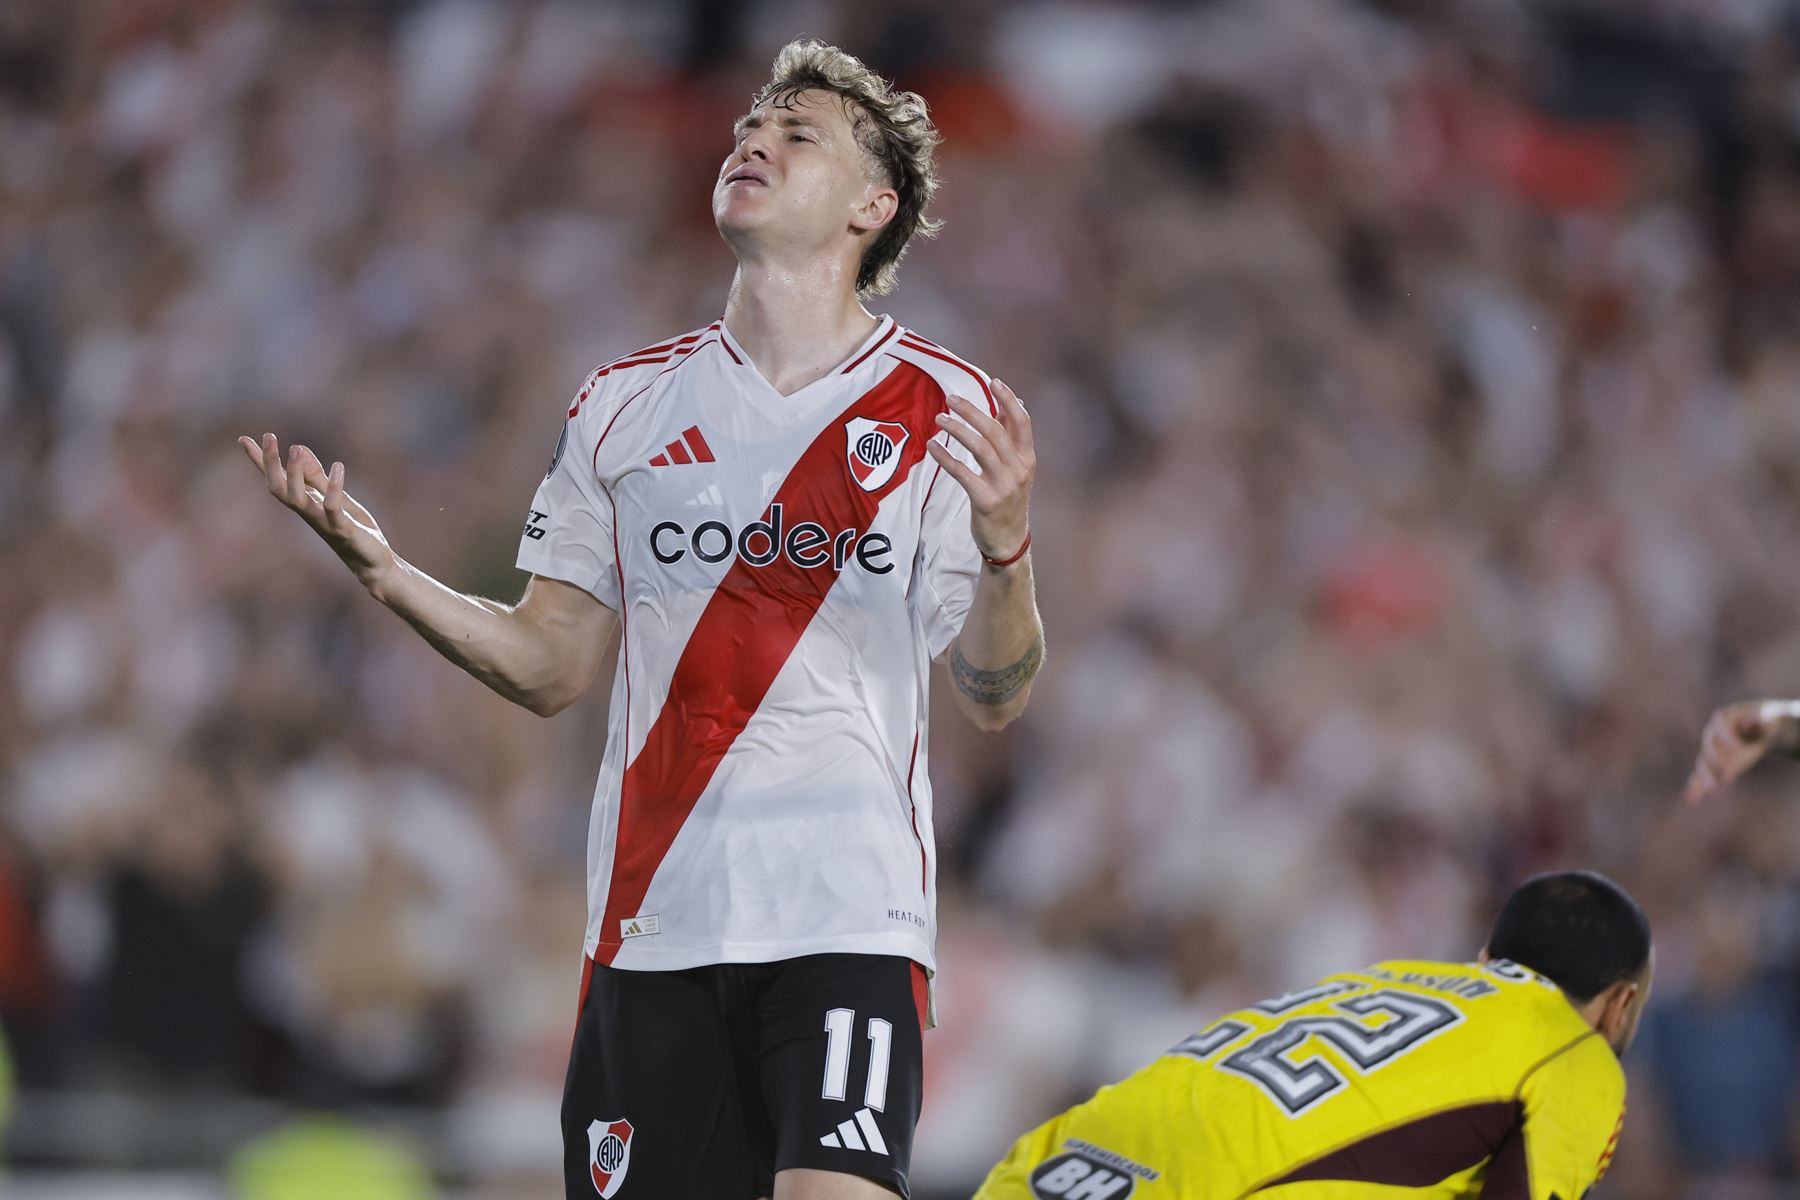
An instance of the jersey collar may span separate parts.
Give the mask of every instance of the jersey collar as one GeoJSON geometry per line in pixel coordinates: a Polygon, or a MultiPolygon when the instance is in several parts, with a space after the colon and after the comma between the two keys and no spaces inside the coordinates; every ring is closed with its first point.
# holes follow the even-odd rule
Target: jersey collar
{"type": "MultiPolygon", "coordinates": [[[[870,358],[875,350],[889,341],[900,328],[890,315],[882,314],[871,334],[841,361],[818,380],[794,393],[798,395],[824,381],[850,372],[870,358]]],[[[753,375],[773,392],[773,387],[755,366],[748,355],[730,334],[722,315],[718,320],[718,332],[722,345],[737,366],[753,375]]]]}

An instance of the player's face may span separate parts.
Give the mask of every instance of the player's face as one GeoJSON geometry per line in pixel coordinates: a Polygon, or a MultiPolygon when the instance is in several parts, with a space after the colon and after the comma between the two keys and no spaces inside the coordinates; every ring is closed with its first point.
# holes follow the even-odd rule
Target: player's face
{"type": "Polygon", "coordinates": [[[834,248],[834,240],[852,236],[884,218],[883,194],[892,198],[893,190],[871,179],[867,157],[856,142],[851,114],[843,99],[832,93],[809,89],[787,100],[765,102],[737,123],[735,146],[719,169],[713,197],[714,218],[722,234],[736,248],[746,240],[769,240],[822,249],[834,248]]]}

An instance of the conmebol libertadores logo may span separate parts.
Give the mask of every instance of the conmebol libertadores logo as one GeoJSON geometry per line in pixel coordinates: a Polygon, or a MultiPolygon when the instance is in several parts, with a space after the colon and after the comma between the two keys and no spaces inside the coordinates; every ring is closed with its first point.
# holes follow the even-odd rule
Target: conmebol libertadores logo
{"type": "Polygon", "coordinates": [[[629,1121],[622,1119],[611,1121],[594,1120],[588,1128],[587,1135],[590,1148],[590,1167],[591,1179],[603,1200],[610,1200],[621,1187],[628,1169],[633,1128],[629,1121]]]}
{"type": "Polygon", "coordinates": [[[857,484],[866,491],[875,491],[891,479],[900,462],[902,450],[909,436],[908,430],[901,423],[858,417],[846,422],[848,467],[857,484]]]}

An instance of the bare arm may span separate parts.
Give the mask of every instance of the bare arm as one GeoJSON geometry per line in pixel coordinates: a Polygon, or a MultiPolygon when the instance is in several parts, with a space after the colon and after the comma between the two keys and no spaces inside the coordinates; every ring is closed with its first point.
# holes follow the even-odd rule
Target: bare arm
{"type": "Polygon", "coordinates": [[[927,450],[971,497],[971,529],[984,561],[968,616],[947,654],[958,708],[982,730],[1001,730],[1025,710],[1032,681],[1044,661],[1044,632],[1036,604],[1030,553],[1021,551],[1029,539],[1029,494],[1035,475],[1035,456],[1029,415],[1009,386],[995,379],[993,389],[1001,412],[998,420],[958,397],[950,400],[951,413],[939,417],[939,424],[973,453],[981,469],[978,474],[934,441],[927,450]]]}
{"type": "Polygon", "coordinates": [[[335,463],[328,473],[307,447],[292,446],[284,464],[275,436],[266,433],[260,445],[248,438],[238,439],[250,459],[264,474],[270,492],[305,519],[348,566],[371,595],[398,614],[444,656],[503,697],[543,716],[553,715],[582,695],[592,682],[616,624],[616,614],[580,587],[534,575],[519,603],[511,606],[452,590],[394,554],[370,513],[344,491],[344,465],[335,463]]]}
{"type": "Polygon", "coordinates": [[[1010,567],[998,568],[984,564],[969,615],[958,638],[949,646],[948,661],[959,709],[982,729],[998,730],[1024,712],[1035,675],[1042,665],[1044,650],[1043,630],[1035,602],[1029,554],[1010,567]]]}
{"type": "Polygon", "coordinates": [[[534,574],[518,604],[512,606],[454,591],[395,555],[395,570],[388,584],[372,593],[422,635],[440,654],[503,697],[542,716],[553,716],[584,694],[592,682],[613,632],[617,615],[579,587],[534,574]]]}

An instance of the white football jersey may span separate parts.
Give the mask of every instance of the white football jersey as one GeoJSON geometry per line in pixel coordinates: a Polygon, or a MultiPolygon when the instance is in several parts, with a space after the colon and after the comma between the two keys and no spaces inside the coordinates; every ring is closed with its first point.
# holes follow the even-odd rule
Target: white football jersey
{"type": "Polygon", "coordinates": [[[622,643],[590,826],[588,956],[618,968],[671,970],[712,963],[769,961],[825,952],[891,953],[934,968],[935,856],[926,754],[929,664],[957,634],[971,605],[979,564],[966,493],[924,450],[934,436],[970,457],[934,423],[952,393],[994,410],[986,376],[885,316],[869,339],[828,375],[784,398],[762,377],[720,322],[596,369],[577,394],[549,471],[533,502],[516,561],[523,570],[578,585],[619,613],[622,643]]]}

